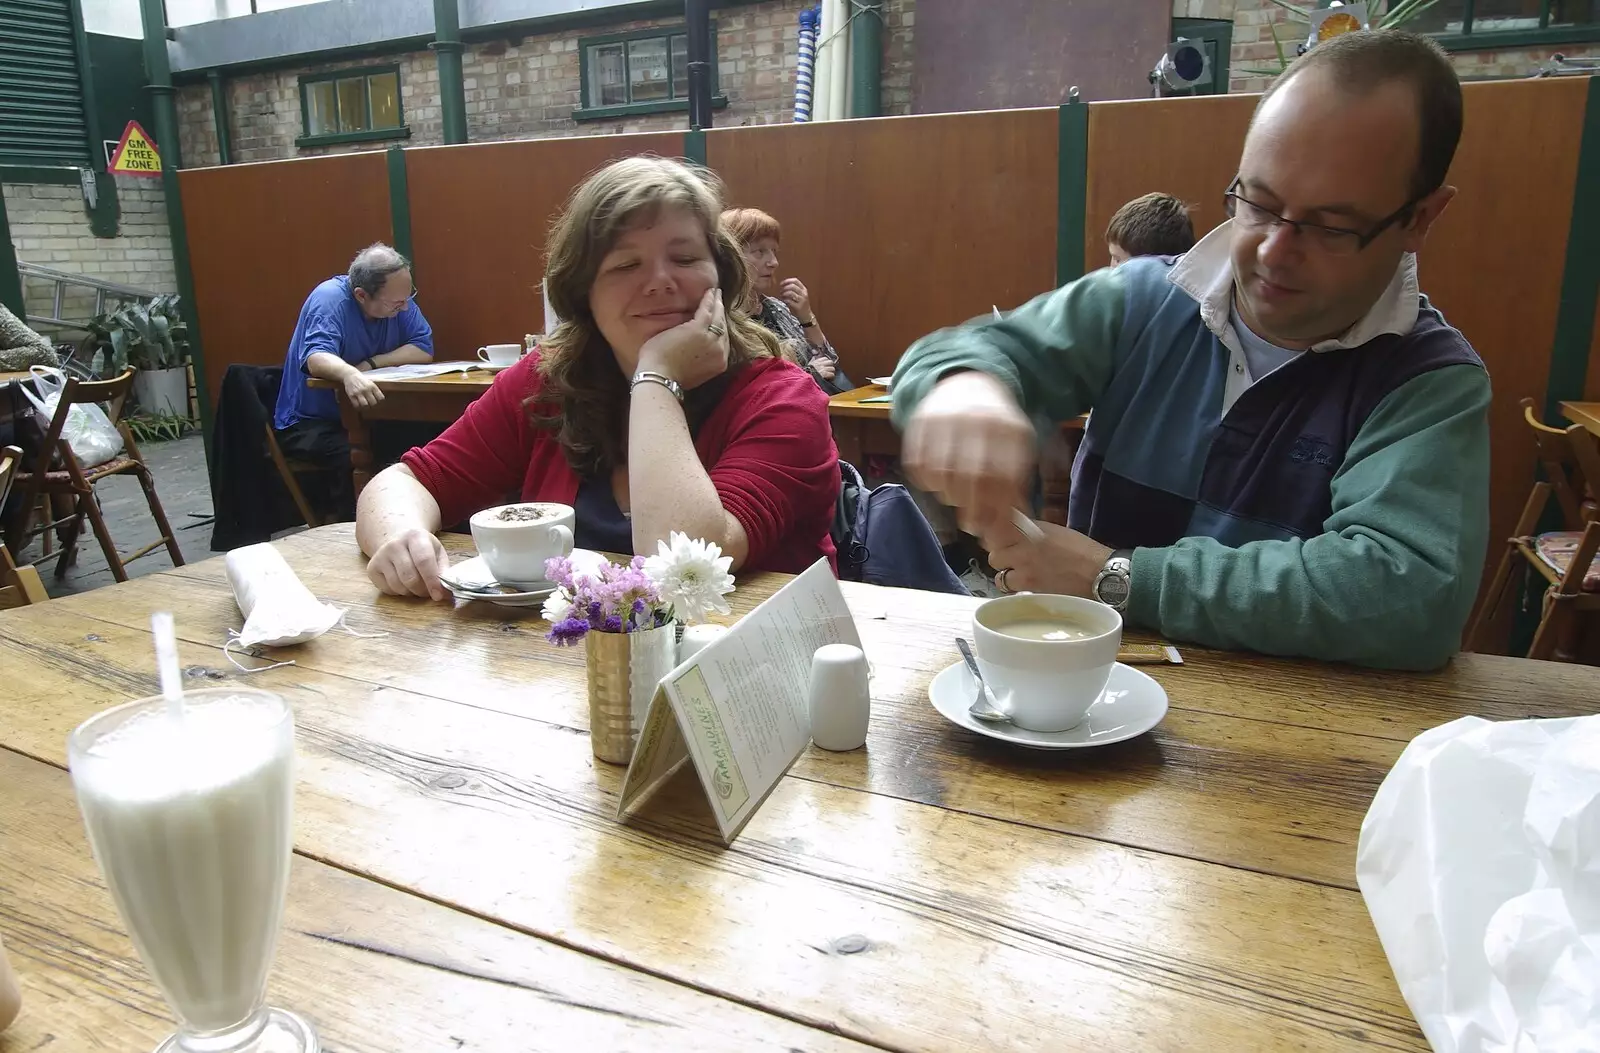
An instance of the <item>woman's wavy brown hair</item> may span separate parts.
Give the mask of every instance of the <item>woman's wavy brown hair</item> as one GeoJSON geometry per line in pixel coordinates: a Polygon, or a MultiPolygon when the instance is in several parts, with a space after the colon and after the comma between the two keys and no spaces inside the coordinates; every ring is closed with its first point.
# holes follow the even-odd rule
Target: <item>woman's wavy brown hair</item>
{"type": "Polygon", "coordinates": [[[677,160],[650,155],[617,160],[591,174],[573,193],[548,238],[546,287],[551,306],[562,321],[540,342],[542,389],[530,408],[535,426],[555,432],[569,465],[582,476],[597,476],[625,462],[629,384],[591,313],[589,295],[603,259],[624,231],[636,224],[654,222],[663,208],[683,208],[699,220],[707,235],[728,319],[729,373],[756,359],[781,356],[778,340],[739,306],[746,301],[750,278],[741,250],[719,223],[724,197],[723,182],[710,170],[677,160]]]}

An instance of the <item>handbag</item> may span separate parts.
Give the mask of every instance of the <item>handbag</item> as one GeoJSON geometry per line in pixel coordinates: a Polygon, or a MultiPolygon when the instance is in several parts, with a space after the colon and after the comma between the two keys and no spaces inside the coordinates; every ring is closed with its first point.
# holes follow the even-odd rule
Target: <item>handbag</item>
{"type": "Polygon", "coordinates": [[[962,595],[971,593],[945,560],[938,538],[906,486],[887,482],[869,491],[856,467],[840,460],[842,483],[832,532],[838,554],[839,578],[879,585],[962,595]]]}

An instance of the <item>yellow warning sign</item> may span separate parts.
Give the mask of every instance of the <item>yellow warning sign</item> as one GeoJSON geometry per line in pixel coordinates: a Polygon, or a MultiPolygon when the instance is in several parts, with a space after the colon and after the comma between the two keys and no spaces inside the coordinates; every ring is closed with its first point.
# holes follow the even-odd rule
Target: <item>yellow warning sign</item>
{"type": "Polygon", "coordinates": [[[160,157],[154,144],[137,120],[129,122],[111,160],[110,171],[114,173],[148,177],[159,177],[162,171],[160,157]]]}

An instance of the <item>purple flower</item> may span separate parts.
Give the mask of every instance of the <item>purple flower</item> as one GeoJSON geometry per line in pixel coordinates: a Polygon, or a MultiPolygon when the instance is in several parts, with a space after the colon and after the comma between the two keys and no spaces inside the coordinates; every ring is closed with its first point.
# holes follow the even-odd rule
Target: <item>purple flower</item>
{"type": "Polygon", "coordinates": [[[550,642],[558,646],[570,646],[575,644],[583,638],[590,628],[589,624],[581,618],[569,617],[553,625],[547,637],[550,642]]]}
{"type": "Polygon", "coordinates": [[[611,633],[619,633],[623,632],[623,620],[617,615],[614,614],[607,617],[599,628],[603,631],[611,633]]]}
{"type": "Polygon", "coordinates": [[[545,578],[572,591],[572,569],[570,559],[566,557],[553,557],[545,561],[545,578]]]}

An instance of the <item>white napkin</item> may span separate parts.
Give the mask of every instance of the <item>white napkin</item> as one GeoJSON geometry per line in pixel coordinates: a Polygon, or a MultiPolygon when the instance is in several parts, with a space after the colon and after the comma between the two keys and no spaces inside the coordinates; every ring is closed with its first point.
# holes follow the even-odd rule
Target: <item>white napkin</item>
{"type": "Polygon", "coordinates": [[[1357,860],[1357,879],[1397,981],[1423,1032],[1437,1053],[1586,1053],[1600,1049],[1600,716],[1496,723],[1469,716],[1431,730],[1411,741],[1380,788],[1362,825],[1357,860]]]}

